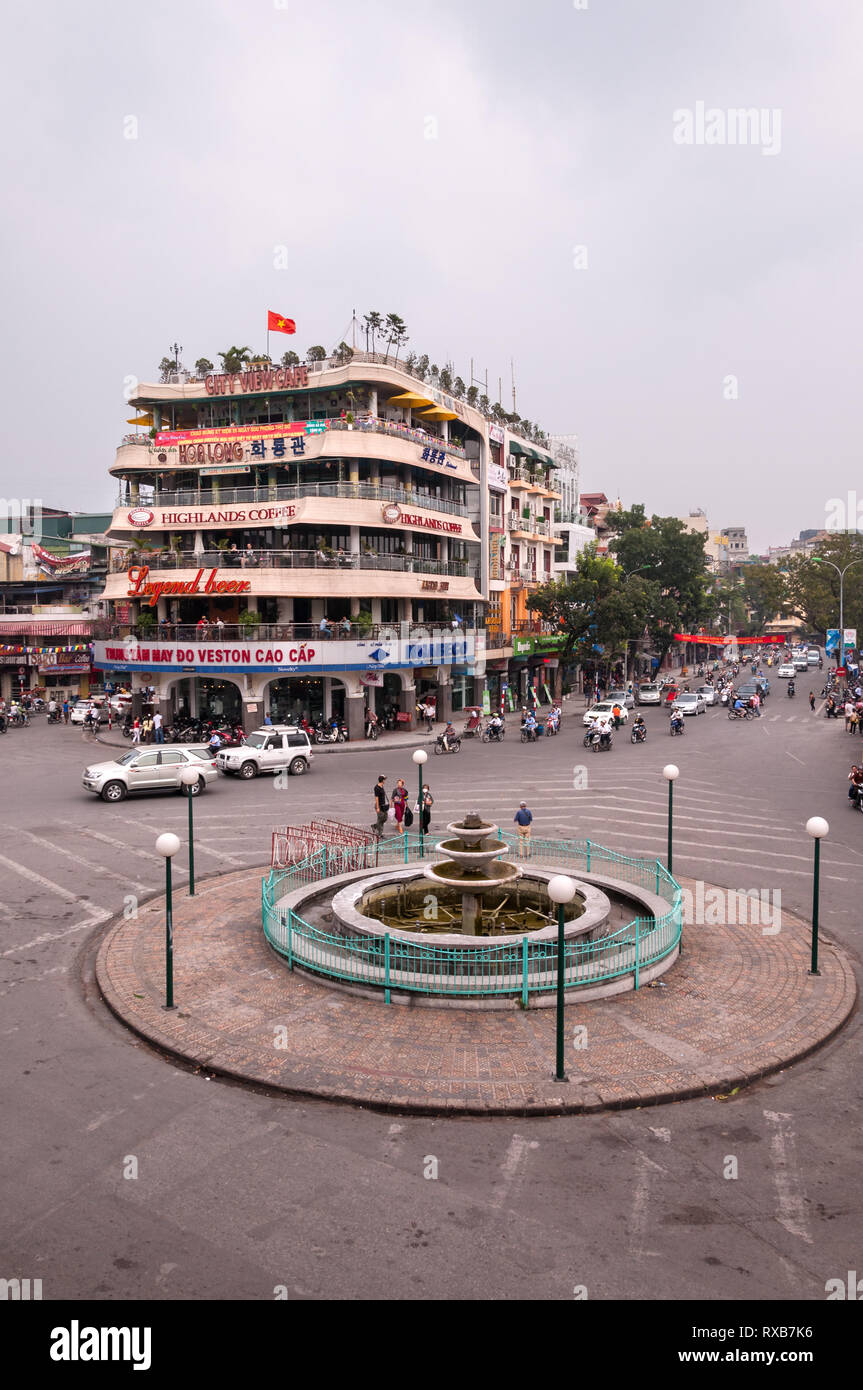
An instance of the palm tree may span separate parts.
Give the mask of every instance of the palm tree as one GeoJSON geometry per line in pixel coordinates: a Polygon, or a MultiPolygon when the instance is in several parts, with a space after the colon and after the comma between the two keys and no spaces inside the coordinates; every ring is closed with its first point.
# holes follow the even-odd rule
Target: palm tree
{"type": "Polygon", "coordinates": [[[248,346],[232,346],[226,351],[218,353],[222,361],[224,372],[233,374],[242,370],[243,365],[250,360],[252,349],[248,346]]]}
{"type": "Polygon", "coordinates": [[[375,334],[381,332],[383,328],[383,320],[381,314],[377,311],[371,311],[363,318],[367,339],[367,347],[369,335],[371,335],[371,352],[375,353],[375,334]]]}

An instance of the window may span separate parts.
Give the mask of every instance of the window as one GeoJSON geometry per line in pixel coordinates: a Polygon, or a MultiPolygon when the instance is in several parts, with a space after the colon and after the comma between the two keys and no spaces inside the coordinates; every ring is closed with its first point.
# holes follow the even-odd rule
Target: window
{"type": "Polygon", "coordinates": [[[307,749],[307,742],[306,737],[302,734],[296,733],[298,734],[291,734],[287,736],[287,743],[289,747],[300,748],[307,749]]]}
{"type": "Polygon", "coordinates": [[[159,765],[160,761],[160,753],[147,753],[140,756],[133,765],[138,768],[145,767],[154,767],[159,765]]]}
{"type": "Polygon", "coordinates": [[[163,765],[177,765],[185,763],[186,759],[182,753],[174,751],[164,751],[161,755],[161,761],[163,765]]]}

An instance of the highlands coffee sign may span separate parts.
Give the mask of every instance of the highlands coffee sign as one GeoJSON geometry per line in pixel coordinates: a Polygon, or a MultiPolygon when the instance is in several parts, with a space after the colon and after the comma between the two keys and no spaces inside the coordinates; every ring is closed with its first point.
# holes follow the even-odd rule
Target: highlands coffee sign
{"type": "MultiPolygon", "coordinates": [[[[223,508],[164,510],[159,512],[158,527],[181,525],[202,526],[256,523],[261,524],[283,523],[296,518],[297,509],[295,505],[284,504],[269,506],[255,506],[241,509],[228,507],[223,508]]],[[[126,517],[131,525],[138,528],[151,526],[156,520],[156,513],[147,507],[129,510],[126,517]]]]}
{"type": "Polygon", "coordinates": [[[210,594],[221,596],[250,593],[251,580],[220,580],[216,578],[219,572],[215,567],[211,570],[207,579],[202,584],[205,569],[199,569],[194,579],[186,581],[148,581],[149,566],[133,566],[128,571],[129,588],[128,598],[138,598],[150,607],[155,607],[162,596],[186,596],[198,594],[210,594]]]}

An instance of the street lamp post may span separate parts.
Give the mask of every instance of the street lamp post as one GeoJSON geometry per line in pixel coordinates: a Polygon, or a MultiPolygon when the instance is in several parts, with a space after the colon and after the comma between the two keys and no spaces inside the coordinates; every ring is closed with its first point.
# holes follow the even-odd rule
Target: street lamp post
{"type": "Polygon", "coordinates": [[[663,775],[668,782],[668,816],[667,839],[667,868],[670,875],[673,871],[672,840],[673,810],[673,783],[680,773],[677,765],[669,764],[663,768],[663,775]]]}
{"type": "Polygon", "coordinates": [[[189,766],[182,770],[180,776],[181,784],[185,787],[185,791],[188,802],[188,830],[189,852],[189,895],[195,895],[193,832],[193,807],[194,795],[192,789],[198,783],[199,775],[195,768],[189,766]]]}
{"type": "Polygon", "coordinates": [[[806,824],[806,831],[814,840],[814,860],[811,959],[809,974],[813,976],[821,975],[818,966],[818,945],[820,866],[820,840],[828,834],[829,830],[828,822],[824,818],[818,817],[811,817],[806,824]]]}
{"type": "Polygon", "coordinates": [[[565,986],[565,905],[571,901],[575,894],[576,886],[572,879],[564,875],[557,875],[548,882],[548,897],[557,904],[558,927],[557,944],[557,972],[556,1069],[554,1080],[559,1083],[568,1081],[564,1068],[564,1008],[565,986]]]}
{"type": "Polygon", "coordinates": [[[863,562],[863,557],[852,560],[842,570],[838,565],[819,556],[810,556],[811,563],[818,565],[825,565],[834,569],[840,575],[840,606],[839,625],[840,637],[839,660],[838,664],[844,665],[844,577],[848,570],[855,565],[863,562]]]}
{"type": "Polygon", "coordinates": [[[418,797],[417,802],[419,814],[420,858],[424,857],[423,805],[423,769],[428,757],[427,751],[418,748],[411,757],[418,768],[418,797]]]}
{"type": "Polygon", "coordinates": [[[171,832],[160,835],[157,839],[155,847],[157,852],[165,858],[166,872],[166,1001],[164,1008],[171,1011],[174,1007],[173,988],[173,933],[172,910],[172,858],[180,849],[180,839],[171,832]]]}

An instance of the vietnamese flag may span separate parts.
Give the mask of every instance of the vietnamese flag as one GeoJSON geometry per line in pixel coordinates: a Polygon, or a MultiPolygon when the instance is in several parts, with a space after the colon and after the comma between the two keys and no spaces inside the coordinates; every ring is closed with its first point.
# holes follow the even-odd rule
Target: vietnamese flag
{"type": "Polygon", "coordinates": [[[268,311],[268,319],[267,330],[282,332],[288,334],[292,334],[296,332],[296,325],[293,320],[280,315],[272,311],[268,311]]]}

